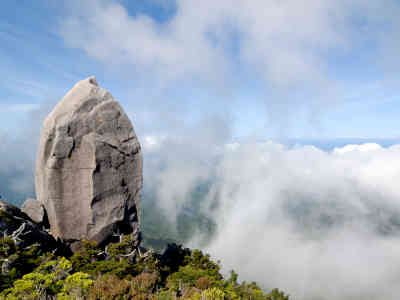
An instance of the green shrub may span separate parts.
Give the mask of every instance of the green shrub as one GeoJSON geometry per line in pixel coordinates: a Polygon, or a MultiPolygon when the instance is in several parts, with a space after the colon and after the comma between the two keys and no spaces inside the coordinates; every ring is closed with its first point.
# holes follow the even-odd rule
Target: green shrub
{"type": "Polygon", "coordinates": [[[72,266],[74,271],[80,271],[88,273],[92,273],[95,268],[94,264],[98,259],[99,255],[101,251],[96,242],[88,240],[81,240],[81,249],[73,254],[70,260],[71,260],[72,266]]]}
{"type": "Polygon", "coordinates": [[[266,295],[266,300],[289,300],[289,295],[285,295],[284,292],[280,291],[277,289],[273,289],[270,293],[266,295]]]}
{"type": "Polygon", "coordinates": [[[20,278],[24,275],[30,273],[37,267],[42,263],[52,257],[52,254],[46,253],[42,253],[38,245],[33,245],[25,249],[21,249],[15,246],[14,242],[9,238],[0,238],[0,265],[8,264],[7,269],[10,271],[1,272],[0,277],[0,292],[11,287],[14,281],[20,278]]]}
{"type": "Polygon", "coordinates": [[[90,287],[93,285],[94,281],[90,277],[90,275],[82,272],[77,272],[71,275],[66,278],[61,292],[57,294],[58,299],[61,300],[80,299],[86,295],[90,287]]]}
{"type": "Polygon", "coordinates": [[[7,237],[0,239],[0,259],[4,259],[13,254],[17,251],[17,248],[14,242],[11,238],[7,237]]]}

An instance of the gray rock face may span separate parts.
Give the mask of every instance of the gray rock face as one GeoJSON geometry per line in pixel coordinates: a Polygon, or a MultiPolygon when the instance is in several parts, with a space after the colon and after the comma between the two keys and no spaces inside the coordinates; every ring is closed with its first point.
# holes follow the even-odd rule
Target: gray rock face
{"type": "Polygon", "coordinates": [[[44,207],[43,206],[40,202],[34,199],[30,198],[29,198],[27,199],[26,199],[21,208],[21,211],[25,213],[27,215],[35,222],[41,225],[45,223],[47,218],[44,207]]]}
{"type": "Polygon", "coordinates": [[[133,238],[139,244],[140,201],[142,186],[142,161],[141,148],[130,121],[120,106],[106,90],[99,88],[95,78],[91,77],[77,83],[64,97],[44,121],[40,141],[35,180],[37,199],[46,209],[52,235],[66,241],[72,242],[85,238],[105,244],[114,234],[133,233],[133,238]]]}

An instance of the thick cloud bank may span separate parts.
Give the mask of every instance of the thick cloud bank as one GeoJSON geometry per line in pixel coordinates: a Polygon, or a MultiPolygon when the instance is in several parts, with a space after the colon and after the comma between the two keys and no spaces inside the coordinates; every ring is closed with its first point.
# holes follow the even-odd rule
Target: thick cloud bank
{"type": "MultiPolygon", "coordinates": [[[[154,179],[146,182],[157,189],[159,206],[173,213],[168,215],[172,218],[191,201],[190,194],[197,185],[206,183],[208,187],[200,201],[203,214],[210,216],[217,225],[216,233],[205,250],[222,261],[226,270],[235,269],[240,273],[242,280],[256,280],[266,288],[280,287],[297,299],[396,299],[400,292],[398,281],[400,274],[400,190],[397,185],[400,174],[400,146],[384,148],[376,144],[350,145],[327,152],[311,146],[300,146],[288,148],[278,143],[237,144],[209,147],[206,155],[204,151],[182,151],[184,145],[166,138],[162,141],[150,136],[144,142],[145,152],[158,156],[163,163],[162,171],[154,164],[147,163],[147,175],[154,179]]],[[[199,240],[197,235],[191,242],[195,247],[199,240]]]]}

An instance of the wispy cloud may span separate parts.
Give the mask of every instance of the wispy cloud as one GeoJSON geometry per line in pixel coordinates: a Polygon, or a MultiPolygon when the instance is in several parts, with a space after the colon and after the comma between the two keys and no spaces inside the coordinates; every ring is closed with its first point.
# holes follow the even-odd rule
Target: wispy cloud
{"type": "Polygon", "coordinates": [[[234,6],[230,1],[204,1],[200,4],[196,1],[176,1],[176,13],[168,20],[162,23],[156,22],[153,16],[141,14],[134,16],[130,16],[127,9],[116,1],[97,1],[91,0],[81,7],[79,14],[70,14],[61,23],[61,33],[68,45],[83,49],[90,55],[108,63],[131,63],[143,68],[149,68],[167,75],[167,71],[178,76],[186,76],[191,73],[204,73],[208,76],[219,68],[232,63],[236,59],[259,70],[269,80],[286,85],[312,78],[329,77],[330,56],[334,50],[337,56],[352,55],[369,41],[370,47],[363,50],[372,51],[396,45],[391,32],[400,24],[394,17],[394,12],[400,9],[393,1],[388,1],[384,4],[356,1],[309,1],[302,3],[291,1],[281,2],[249,1],[237,1],[234,6]],[[368,28],[368,37],[361,34],[368,28]],[[236,52],[230,47],[236,42],[236,52]],[[381,38],[383,30],[386,38],[381,38]]]}
{"type": "Polygon", "coordinates": [[[38,108],[39,105],[37,104],[2,104],[4,103],[0,104],[0,113],[5,113],[3,114],[12,113],[26,113],[37,108],[38,108]]]}
{"type": "Polygon", "coordinates": [[[35,99],[37,102],[43,99],[49,98],[49,97],[54,91],[49,86],[42,82],[37,81],[30,79],[17,79],[12,77],[3,81],[1,85],[4,88],[14,93],[19,95],[23,95],[28,97],[28,99],[35,99]]]}
{"type": "MultiPolygon", "coordinates": [[[[399,83],[388,70],[386,61],[392,61],[395,66],[400,59],[387,49],[396,49],[397,41],[396,34],[400,21],[395,16],[400,10],[396,1],[377,2],[353,0],[349,1],[308,1],[304,2],[288,1],[236,1],[234,5],[229,1],[173,1],[174,12],[166,19],[161,22],[151,12],[131,14],[126,2],[91,0],[84,3],[68,2],[64,18],[60,19],[59,32],[67,46],[84,50],[91,57],[129,76],[131,81],[140,82],[139,86],[164,90],[174,86],[189,90],[199,88],[218,95],[215,102],[227,107],[232,106],[232,95],[241,94],[245,88],[253,93],[248,101],[260,112],[267,128],[276,128],[277,134],[289,135],[301,115],[304,121],[321,132],[324,113],[344,103],[358,101],[363,102],[372,97],[369,91],[372,82],[390,77],[396,83],[371,91],[387,98],[386,91],[399,83]]],[[[182,103],[186,100],[181,96],[174,100],[182,103]]]]}

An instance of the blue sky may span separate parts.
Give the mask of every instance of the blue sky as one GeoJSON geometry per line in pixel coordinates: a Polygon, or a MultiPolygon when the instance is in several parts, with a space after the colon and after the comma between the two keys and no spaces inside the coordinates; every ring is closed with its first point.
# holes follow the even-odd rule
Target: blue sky
{"type": "Polygon", "coordinates": [[[0,130],[11,136],[17,135],[22,130],[20,124],[27,124],[31,112],[49,103],[55,103],[76,81],[92,75],[120,101],[133,119],[139,135],[157,134],[166,129],[192,125],[201,119],[219,118],[230,124],[232,138],[252,137],[317,138],[357,137],[396,138],[400,135],[397,122],[400,109],[397,87],[400,78],[396,71],[399,65],[397,33],[400,26],[396,16],[400,6],[394,1],[366,4],[361,1],[309,1],[303,6],[290,1],[281,5],[261,1],[239,2],[235,8],[227,1],[203,1],[201,5],[194,1],[164,1],[150,0],[146,1],[60,1],[6,1],[0,13],[0,130]]]}

